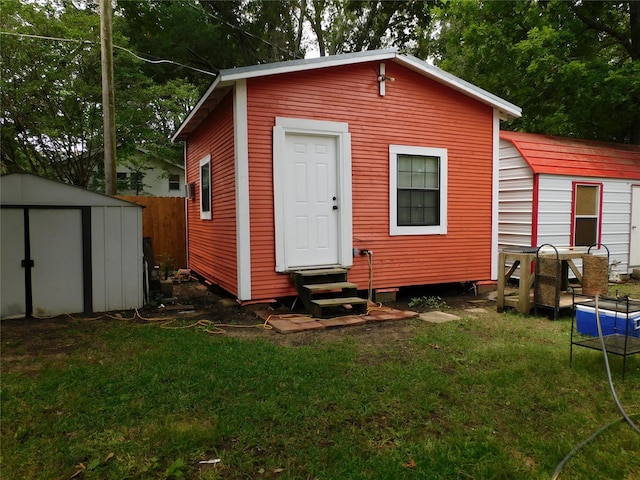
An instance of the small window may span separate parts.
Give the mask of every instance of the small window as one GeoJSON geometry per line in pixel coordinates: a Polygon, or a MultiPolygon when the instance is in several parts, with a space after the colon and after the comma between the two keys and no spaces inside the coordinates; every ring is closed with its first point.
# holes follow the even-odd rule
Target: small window
{"type": "Polygon", "coordinates": [[[573,224],[573,246],[590,246],[598,243],[599,234],[600,216],[601,192],[600,185],[594,184],[574,184],[574,202],[573,209],[574,213],[573,224]]]}
{"type": "Polygon", "coordinates": [[[117,187],[119,191],[124,191],[129,190],[129,185],[128,176],[127,172],[116,172],[117,187]]]}
{"type": "Polygon", "coordinates": [[[168,178],[169,184],[169,190],[172,191],[180,190],[181,189],[180,176],[179,174],[169,174],[168,178]]]}
{"type": "Polygon", "coordinates": [[[211,205],[212,192],[211,189],[211,167],[210,156],[208,155],[200,161],[200,218],[206,220],[212,218],[211,205]]]}
{"type": "Polygon", "coordinates": [[[446,234],[447,149],[390,145],[390,235],[446,234]]]}

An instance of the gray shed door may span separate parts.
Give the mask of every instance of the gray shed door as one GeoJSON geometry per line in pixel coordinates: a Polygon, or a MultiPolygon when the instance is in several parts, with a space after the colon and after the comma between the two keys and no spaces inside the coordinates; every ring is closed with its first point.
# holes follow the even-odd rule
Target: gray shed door
{"type": "Polygon", "coordinates": [[[29,209],[30,225],[31,257],[34,262],[32,273],[33,316],[48,316],[66,313],[83,312],[84,306],[82,247],[82,218],[80,209],[48,210],[29,209]]]}
{"type": "Polygon", "coordinates": [[[28,229],[24,226],[25,209],[2,209],[1,243],[2,247],[1,290],[1,318],[22,317],[27,313],[28,296],[31,295],[32,313],[35,317],[80,312],[84,311],[84,281],[83,268],[82,213],[81,209],[45,209],[29,208],[27,216],[28,220],[28,229]],[[32,263],[30,278],[26,275],[25,261],[28,250],[32,263]]]}
{"type": "Polygon", "coordinates": [[[26,310],[26,296],[24,270],[20,263],[24,257],[24,213],[22,209],[4,209],[0,210],[0,249],[1,255],[0,262],[0,318],[24,317],[26,310]]]}

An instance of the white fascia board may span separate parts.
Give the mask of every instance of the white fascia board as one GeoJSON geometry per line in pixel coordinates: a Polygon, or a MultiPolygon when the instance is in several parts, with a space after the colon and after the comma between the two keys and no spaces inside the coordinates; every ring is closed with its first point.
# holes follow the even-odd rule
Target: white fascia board
{"type": "Polygon", "coordinates": [[[176,132],[171,138],[171,142],[176,142],[179,137],[184,129],[190,122],[196,114],[200,108],[205,102],[216,88],[217,88],[221,81],[221,75],[218,75],[211,85],[205,93],[199,100],[195,107],[191,111],[182,123],[176,132]]]}
{"type": "Polygon", "coordinates": [[[220,77],[225,81],[234,81],[240,79],[246,79],[271,75],[298,72],[345,65],[349,65],[367,62],[387,60],[395,58],[398,54],[397,49],[393,48],[377,51],[369,51],[307,59],[289,61],[223,70],[220,73],[220,77]]]}
{"type": "Polygon", "coordinates": [[[493,107],[499,109],[502,119],[511,118],[521,118],[523,109],[495,95],[445,71],[413,56],[397,55],[395,60],[399,63],[434,80],[493,107]]]}

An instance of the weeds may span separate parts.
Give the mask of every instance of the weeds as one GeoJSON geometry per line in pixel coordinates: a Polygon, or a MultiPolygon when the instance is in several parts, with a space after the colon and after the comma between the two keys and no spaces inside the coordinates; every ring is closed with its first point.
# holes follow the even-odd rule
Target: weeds
{"type": "Polygon", "coordinates": [[[415,297],[410,300],[408,304],[408,308],[416,308],[432,310],[438,310],[450,308],[449,307],[446,302],[441,297],[437,296],[423,296],[421,297],[415,297]]]}

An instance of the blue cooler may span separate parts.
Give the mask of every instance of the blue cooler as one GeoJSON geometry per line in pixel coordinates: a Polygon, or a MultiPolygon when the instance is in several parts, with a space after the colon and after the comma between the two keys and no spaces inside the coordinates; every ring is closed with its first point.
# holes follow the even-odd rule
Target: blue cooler
{"type": "MultiPolygon", "coordinates": [[[[625,307],[624,311],[610,310],[602,307],[609,306],[610,302],[601,302],[599,306],[599,315],[603,335],[619,334],[632,336],[640,338],[640,311],[627,312],[625,307]]],[[[589,302],[586,304],[580,304],[576,305],[576,317],[577,331],[582,334],[598,337],[598,328],[596,318],[595,302],[589,302]]],[[[627,306],[621,302],[620,306],[627,306]]]]}

